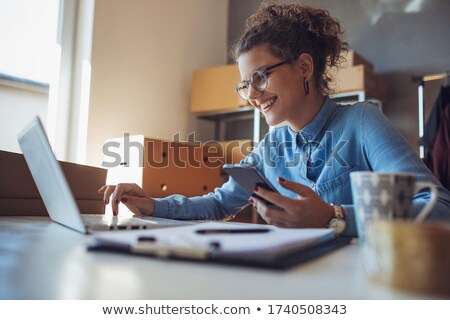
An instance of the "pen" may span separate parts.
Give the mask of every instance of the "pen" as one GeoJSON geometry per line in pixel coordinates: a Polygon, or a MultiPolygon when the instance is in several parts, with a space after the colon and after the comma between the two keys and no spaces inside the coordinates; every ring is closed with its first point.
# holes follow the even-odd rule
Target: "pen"
{"type": "Polygon", "coordinates": [[[196,230],[195,232],[199,234],[205,235],[214,234],[237,234],[258,233],[265,233],[271,231],[271,229],[265,229],[259,228],[261,229],[204,229],[196,230]]]}

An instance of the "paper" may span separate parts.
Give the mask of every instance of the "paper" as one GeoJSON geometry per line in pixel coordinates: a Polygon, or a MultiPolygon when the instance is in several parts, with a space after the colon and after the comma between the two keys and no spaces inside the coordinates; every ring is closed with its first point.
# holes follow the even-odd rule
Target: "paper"
{"type": "Polygon", "coordinates": [[[333,230],[329,229],[293,229],[279,228],[272,226],[218,222],[207,222],[182,227],[145,230],[140,230],[113,232],[99,232],[94,235],[94,242],[106,243],[110,245],[129,246],[132,252],[144,254],[146,253],[161,256],[176,256],[200,259],[205,259],[212,250],[220,251],[221,255],[235,256],[252,255],[257,256],[263,254],[271,255],[293,249],[300,249],[335,238],[333,230]],[[251,230],[243,233],[235,233],[231,230],[251,230]],[[218,230],[221,232],[209,234],[207,230],[218,230]],[[231,232],[224,234],[223,230],[231,232]],[[255,229],[259,231],[251,232],[255,229]]]}

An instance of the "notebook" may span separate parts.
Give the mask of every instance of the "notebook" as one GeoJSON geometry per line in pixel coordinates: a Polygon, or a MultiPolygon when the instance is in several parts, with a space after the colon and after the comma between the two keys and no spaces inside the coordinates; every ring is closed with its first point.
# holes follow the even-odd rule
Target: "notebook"
{"type": "Polygon", "coordinates": [[[192,222],[150,217],[140,218],[126,218],[118,216],[106,216],[103,214],[82,215],[79,211],[72,193],[58,162],[57,161],[50,145],[41,121],[39,117],[35,117],[18,135],[18,141],[24,157],[51,219],[55,222],[82,233],[90,233],[98,231],[102,231],[142,229],[161,228],[187,225],[192,224],[192,222]]]}
{"type": "Polygon", "coordinates": [[[197,224],[170,229],[147,230],[137,231],[125,231],[121,233],[96,233],[87,248],[91,251],[105,251],[147,256],[151,257],[190,260],[194,261],[223,263],[279,269],[284,269],[309,260],[348,244],[351,238],[336,238],[334,231],[328,228],[314,229],[306,229],[280,228],[272,226],[226,222],[207,222],[201,224],[197,224]]]}

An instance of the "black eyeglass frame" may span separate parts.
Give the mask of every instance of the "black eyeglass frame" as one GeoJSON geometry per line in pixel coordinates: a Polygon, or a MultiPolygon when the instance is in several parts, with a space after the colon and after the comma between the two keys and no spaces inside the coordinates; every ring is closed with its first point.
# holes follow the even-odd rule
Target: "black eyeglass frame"
{"type": "Polygon", "coordinates": [[[290,62],[289,60],[285,60],[270,66],[263,68],[255,70],[251,73],[250,80],[243,80],[238,83],[235,88],[235,90],[240,97],[245,100],[249,100],[248,96],[247,98],[246,98],[241,95],[239,91],[243,89],[243,85],[249,88],[250,84],[256,91],[260,92],[264,92],[267,88],[268,84],[268,77],[272,72],[269,71],[290,62]],[[258,88],[252,83],[251,79],[253,79],[253,74],[258,73],[262,74],[265,79],[265,87],[262,89],[258,88]]]}

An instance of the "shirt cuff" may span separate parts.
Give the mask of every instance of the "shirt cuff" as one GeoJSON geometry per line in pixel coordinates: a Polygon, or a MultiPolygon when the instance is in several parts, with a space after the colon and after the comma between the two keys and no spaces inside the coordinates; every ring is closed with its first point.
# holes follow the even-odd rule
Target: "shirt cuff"
{"type": "Polygon", "coordinates": [[[152,215],[152,216],[162,218],[169,218],[170,214],[170,208],[169,201],[165,199],[161,198],[158,198],[154,199],[154,211],[152,215]]]}

